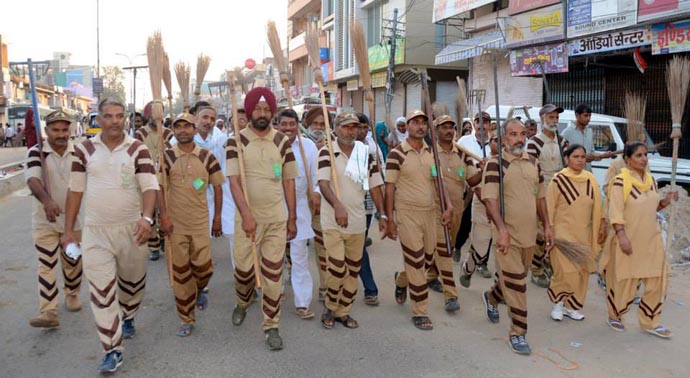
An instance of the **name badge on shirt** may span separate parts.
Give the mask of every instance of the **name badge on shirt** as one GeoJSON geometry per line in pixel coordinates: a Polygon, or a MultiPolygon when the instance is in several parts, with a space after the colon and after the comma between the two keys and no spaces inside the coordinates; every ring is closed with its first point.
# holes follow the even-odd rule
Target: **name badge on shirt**
{"type": "Polygon", "coordinates": [[[465,171],[463,167],[459,167],[457,171],[460,178],[464,178],[465,174],[465,171]]]}
{"type": "Polygon", "coordinates": [[[277,180],[282,178],[282,168],[281,164],[276,162],[277,163],[273,163],[273,174],[275,179],[277,180]]]}
{"type": "Polygon", "coordinates": [[[196,178],[192,183],[192,185],[195,190],[199,190],[203,188],[205,184],[204,180],[201,178],[196,178]]]}
{"type": "Polygon", "coordinates": [[[432,165],[431,168],[431,176],[435,178],[436,177],[438,177],[438,173],[437,168],[435,165],[432,165]]]}

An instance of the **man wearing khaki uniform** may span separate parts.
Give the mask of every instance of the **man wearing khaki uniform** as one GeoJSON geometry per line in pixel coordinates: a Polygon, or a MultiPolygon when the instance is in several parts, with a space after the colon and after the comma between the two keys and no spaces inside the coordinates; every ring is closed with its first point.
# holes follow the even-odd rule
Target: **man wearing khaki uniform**
{"type": "Polygon", "coordinates": [[[183,113],[174,120],[172,127],[178,143],[172,148],[165,151],[164,162],[161,168],[159,203],[161,228],[165,234],[170,236],[172,259],[172,283],[178,316],[182,322],[176,336],[184,337],[189,336],[195,323],[195,306],[202,311],[206,309],[209,300],[202,289],[206,287],[213,273],[213,264],[211,256],[211,244],[209,232],[209,210],[206,198],[206,192],[209,186],[213,188],[214,202],[213,236],[222,236],[221,224],[222,192],[221,184],[226,180],[220,166],[211,151],[198,147],[194,141],[195,117],[188,113],[183,113]]]}
{"type": "MultiPolygon", "coordinates": [[[[408,138],[388,153],[386,164],[386,212],[388,217],[395,220],[388,225],[388,236],[397,240],[399,227],[400,243],[402,248],[405,271],[396,275],[396,301],[400,304],[404,303],[408,286],[410,291],[412,318],[415,327],[422,330],[432,330],[433,325],[428,315],[428,302],[427,271],[432,261],[437,241],[436,230],[436,219],[438,211],[436,200],[437,192],[434,180],[438,174],[431,151],[424,138],[428,130],[428,118],[422,111],[418,110],[407,115],[408,138]],[[395,209],[397,218],[392,217],[395,209]]],[[[450,224],[453,208],[447,192],[445,192],[447,207],[446,211],[442,216],[442,224],[450,224]]]]}
{"type": "MultiPolygon", "coordinates": [[[[377,161],[366,145],[355,140],[359,119],[355,113],[343,112],[335,118],[335,131],[338,137],[333,145],[334,166],[327,146],[319,151],[317,179],[325,201],[321,201],[321,222],[328,259],[327,293],[325,303],[326,308],[322,318],[322,325],[327,328],[332,328],[336,320],[347,328],[358,328],[358,323],[349,315],[357,291],[359,271],[361,267],[366,227],[366,220],[363,197],[368,189],[379,212],[383,214],[383,196],[381,190],[383,183],[377,161]],[[335,191],[335,180],[338,185],[338,192],[335,191]],[[334,170],[337,180],[332,177],[334,170]]],[[[383,215],[378,225],[381,232],[386,230],[387,216],[383,215]]]]}
{"type": "Polygon", "coordinates": [[[91,293],[91,304],[101,343],[106,354],[99,368],[100,373],[113,372],[122,364],[122,339],[135,337],[134,319],[143,299],[146,276],[146,242],[151,231],[152,218],[158,186],[152,161],[145,145],[124,133],[124,105],[118,100],[107,98],[99,102],[97,123],[103,128],[99,135],[74,148],[77,160],[73,162],[66,207],[65,235],[62,240],[63,246],[76,241],[74,231],[75,221],[84,197],[84,210],[85,216],[82,238],[83,262],[91,293]]]}
{"type": "Polygon", "coordinates": [[[246,315],[246,309],[254,299],[255,271],[252,243],[256,246],[260,268],[262,296],[263,327],[269,350],[280,350],[284,346],[279,334],[280,305],[282,274],[286,242],[296,236],[296,200],[294,179],[298,175],[296,162],[288,137],[272,128],[270,124],[276,109],[275,97],[267,87],[256,87],[246,95],[244,107],[251,120],[251,125],[229,139],[226,145],[227,173],[237,210],[235,218],[235,250],[234,254],[235,268],[235,284],[237,304],[233,312],[232,319],[234,325],[241,325],[246,315]],[[245,198],[241,185],[238,141],[240,141],[243,154],[248,202],[245,198]]]}
{"type": "MultiPolygon", "coordinates": [[[[59,325],[58,308],[57,267],[58,253],[64,280],[65,307],[69,311],[80,311],[81,305],[78,298],[82,274],[82,263],[81,258],[72,259],[65,254],[65,250],[60,245],[60,239],[64,231],[64,212],[71,168],[74,160],[74,147],[69,137],[69,128],[72,121],[70,117],[61,111],[54,111],[46,117],[46,131],[47,139],[41,152],[38,144],[29,149],[27,158],[26,181],[34,197],[32,216],[32,235],[38,254],[39,309],[40,315],[31,319],[30,324],[34,327],[55,327],[59,325]]],[[[75,225],[75,239],[80,240],[81,228],[78,220],[75,225]]]]}

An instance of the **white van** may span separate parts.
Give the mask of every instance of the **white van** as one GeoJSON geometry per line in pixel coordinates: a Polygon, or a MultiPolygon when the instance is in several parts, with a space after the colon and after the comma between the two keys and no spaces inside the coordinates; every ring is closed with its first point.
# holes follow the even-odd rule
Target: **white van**
{"type": "MultiPolygon", "coordinates": [[[[596,152],[624,150],[627,120],[623,118],[594,113],[592,113],[591,120],[588,126],[592,129],[594,137],[594,145],[596,152]]],[[[654,142],[647,132],[647,143],[650,147],[649,164],[651,172],[657,181],[660,187],[671,183],[671,158],[662,156],[656,151],[651,151],[654,142]]],[[[678,159],[676,180],[679,185],[690,191],[690,159],[678,159]]],[[[536,120],[541,130],[541,122],[539,116],[540,107],[532,107],[514,106],[513,111],[513,117],[520,117],[524,122],[527,118],[525,112],[525,108],[532,119],[536,120]]],[[[592,170],[601,186],[604,181],[606,172],[613,159],[604,159],[599,161],[592,161],[592,170]]],[[[559,117],[559,133],[571,125],[576,126],[575,111],[566,109],[559,117]]],[[[512,106],[500,106],[501,123],[505,120],[512,106]]],[[[494,105],[485,110],[494,118],[496,111],[494,105]]],[[[621,154],[614,158],[622,158],[621,154]]]]}

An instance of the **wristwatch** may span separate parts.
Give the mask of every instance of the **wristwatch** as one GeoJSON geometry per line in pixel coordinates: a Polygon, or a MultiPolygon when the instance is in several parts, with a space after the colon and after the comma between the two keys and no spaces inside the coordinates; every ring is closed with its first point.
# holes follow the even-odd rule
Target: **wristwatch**
{"type": "Polygon", "coordinates": [[[143,219],[147,221],[150,225],[153,225],[154,224],[154,220],[150,217],[146,216],[142,216],[143,219]]]}
{"type": "Polygon", "coordinates": [[[380,214],[380,218],[385,220],[387,221],[389,219],[387,215],[385,214],[380,214]]]}

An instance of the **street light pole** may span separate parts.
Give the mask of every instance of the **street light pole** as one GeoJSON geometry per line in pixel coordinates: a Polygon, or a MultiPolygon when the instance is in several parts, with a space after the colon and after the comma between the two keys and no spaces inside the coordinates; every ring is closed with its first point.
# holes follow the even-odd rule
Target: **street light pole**
{"type": "Polygon", "coordinates": [[[100,8],[100,0],[96,0],[97,10],[97,23],[96,27],[97,37],[97,64],[96,77],[100,77],[100,8]]]}
{"type": "MultiPolygon", "coordinates": [[[[134,69],[133,71],[132,88],[131,93],[132,99],[132,103],[135,110],[136,108],[136,69],[134,69]]],[[[115,53],[115,55],[121,56],[126,58],[127,59],[129,63],[129,67],[123,68],[124,69],[132,69],[133,65],[133,59],[135,59],[140,56],[144,56],[147,54],[143,53],[137,54],[132,57],[126,54],[122,53],[115,53]]],[[[145,67],[143,66],[139,67],[136,68],[138,68],[145,67]]]]}

